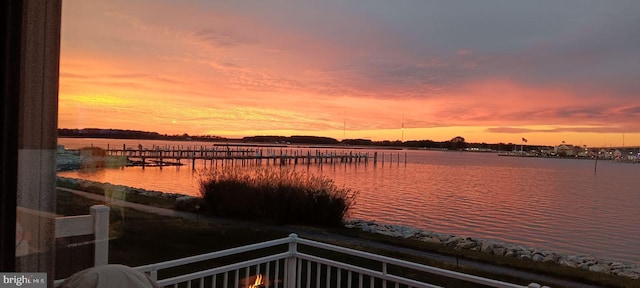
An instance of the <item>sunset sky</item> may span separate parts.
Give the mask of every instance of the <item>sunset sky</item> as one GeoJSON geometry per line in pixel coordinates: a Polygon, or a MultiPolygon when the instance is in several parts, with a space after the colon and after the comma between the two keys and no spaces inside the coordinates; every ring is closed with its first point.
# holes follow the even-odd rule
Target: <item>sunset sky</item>
{"type": "Polygon", "coordinates": [[[337,138],[365,138],[375,140],[446,140],[462,135],[468,142],[519,143],[525,137],[529,144],[556,145],[563,141],[576,145],[611,146],[640,145],[640,1],[547,0],[539,1],[482,0],[478,1],[379,1],[375,0],[325,1],[111,1],[63,0],[59,105],[59,128],[109,128],[151,131],[168,134],[215,135],[229,137],[260,135],[313,135],[337,138]]]}

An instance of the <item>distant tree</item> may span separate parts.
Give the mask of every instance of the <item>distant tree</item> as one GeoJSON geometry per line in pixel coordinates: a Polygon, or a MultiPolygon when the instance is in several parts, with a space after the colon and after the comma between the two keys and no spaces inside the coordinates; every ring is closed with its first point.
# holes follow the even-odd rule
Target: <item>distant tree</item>
{"type": "Polygon", "coordinates": [[[332,145],[339,144],[339,141],[333,138],[326,137],[310,136],[297,136],[295,135],[287,138],[287,142],[299,144],[325,144],[332,145]]]}
{"type": "Polygon", "coordinates": [[[466,143],[464,138],[460,136],[455,136],[457,137],[452,138],[448,143],[444,145],[447,149],[452,150],[459,150],[463,149],[467,147],[467,143],[466,143]]]}
{"type": "Polygon", "coordinates": [[[279,143],[286,142],[287,138],[288,137],[280,136],[248,136],[250,137],[245,137],[241,139],[244,141],[249,142],[270,143],[279,143]]]}
{"type": "Polygon", "coordinates": [[[405,146],[410,147],[429,148],[434,148],[439,147],[439,142],[435,142],[431,140],[422,140],[416,141],[412,140],[410,141],[406,141],[404,144],[405,146]]]}
{"type": "Polygon", "coordinates": [[[465,138],[464,138],[460,136],[457,136],[453,138],[450,141],[450,142],[455,143],[463,143],[465,142],[465,138]]]}
{"type": "Polygon", "coordinates": [[[363,146],[372,145],[373,143],[373,141],[368,139],[344,139],[340,142],[343,144],[348,145],[354,145],[363,146]]]}
{"type": "Polygon", "coordinates": [[[332,145],[339,144],[339,141],[333,138],[326,137],[310,136],[294,136],[289,137],[281,136],[253,136],[243,137],[242,140],[246,142],[271,143],[281,143],[304,144],[319,144],[332,145]]]}

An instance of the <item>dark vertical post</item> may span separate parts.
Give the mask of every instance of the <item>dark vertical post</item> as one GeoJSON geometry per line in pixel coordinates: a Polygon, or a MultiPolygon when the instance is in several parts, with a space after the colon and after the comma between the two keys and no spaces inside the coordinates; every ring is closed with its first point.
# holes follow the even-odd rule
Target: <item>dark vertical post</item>
{"type": "Polygon", "coordinates": [[[20,83],[18,118],[18,167],[17,204],[20,208],[16,216],[23,229],[31,234],[30,246],[40,252],[28,254],[28,257],[17,257],[16,262],[16,271],[48,272],[49,287],[53,286],[55,255],[54,219],[56,198],[56,161],[60,40],[61,12],[61,0],[31,0],[22,2],[20,73],[19,79],[20,83]]]}
{"type": "Polygon", "coordinates": [[[21,55],[22,9],[23,1],[19,0],[2,1],[1,17],[0,44],[1,42],[0,64],[2,105],[0,128],[0,143],[1,147],[0,156],[0,204],[0,256],[0,271],[7,272],[15,271],[16,218],[18,153],[18,114],[20,98],[20,73],[21,55]]]}

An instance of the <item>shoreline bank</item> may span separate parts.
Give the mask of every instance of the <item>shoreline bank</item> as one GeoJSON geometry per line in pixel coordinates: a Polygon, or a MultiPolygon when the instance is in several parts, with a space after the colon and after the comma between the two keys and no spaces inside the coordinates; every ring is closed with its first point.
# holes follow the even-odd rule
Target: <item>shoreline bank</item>
{"type": "Polygon", "coordinates": [[[373,221],[357,219],[345,221],[345,227],[389,236],[415,240],[429,243],[446,245],[461,250],[477,251],[498,256],[511,257],[527,261],[542,262],[552,262],[564,266],[583,269],[589,271],[628,277],[634,279],[640,279],[640,265],[628,262],[602,258],[584,254],[573,254],[556,252],[546,249],[540,249],[507,242],[492,240],[487,240],[471,237],[467,237],[424,230],[405,226],[380,223],[373,221]]]}
{"type": "MultiPolygon", "coordinates": [[[[542,262],[552,262],[560,265],[602,273],[623,276],[635,279],[640,279],[640,265],[633,263],[595,257],[590,255],[576,255],[564,253],[558,253],[550,250],[533,248],[511,243],[445,234],[404,226],[378,223],[374,221],[353,219],[345,221],[344,226],[351,229],[359,229],[365,232],[376,233],[396,237],[450,246],[463,250],[479,251],[484,253],[515,258],[527,261],[542,262]]],[[[116,185],[74,178],[58,177],[60,183],[64,183],[81,188],[95,186],[101,187],[105,191],[116,191],[125,199],[128,194],[140,195],[173,200],[177,202],[186,202],[197,197],[176,193],[169,193],[148,190],[120,185],[116,185]]]]}

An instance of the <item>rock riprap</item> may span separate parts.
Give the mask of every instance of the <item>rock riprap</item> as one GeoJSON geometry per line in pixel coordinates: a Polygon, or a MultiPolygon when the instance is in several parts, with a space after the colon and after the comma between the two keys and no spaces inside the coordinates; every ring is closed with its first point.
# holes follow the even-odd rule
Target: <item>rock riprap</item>
{"type": "Polygon", "coordinates": [[[599,258],[587,255],[574,255],[556,252],[543,249],[537,249],[520,245],[492,240],[486,240],[469,237],[465,237],[428,231],[404,226],[386,224],[378,223],[374,221],[360,220],[355,219],[345,222],[344,226],[348,228],[359,229],[366,232],[376,233],[394,237],[399,237],[409,239],[414,239],[425,242],[446,245],[461,250],[480,251],[484,253],[515,258],[528,260],[538,262],[550,262],[570,267],[583,269],[591,271],[628,277],[635,279],[640,279],[640,266],[635,264],[599,258]]]}

